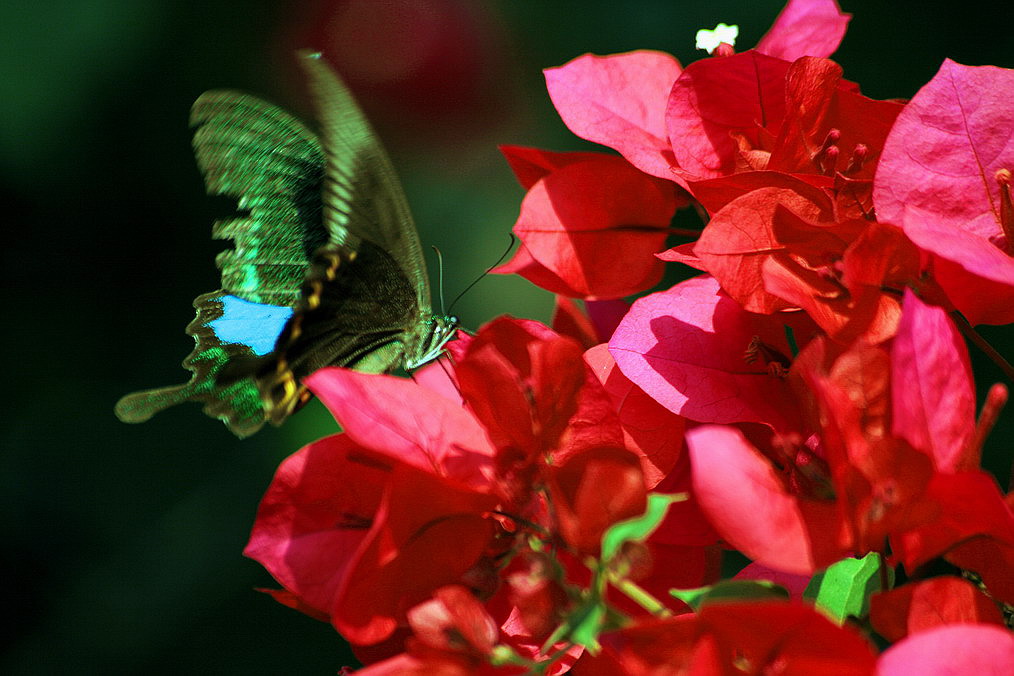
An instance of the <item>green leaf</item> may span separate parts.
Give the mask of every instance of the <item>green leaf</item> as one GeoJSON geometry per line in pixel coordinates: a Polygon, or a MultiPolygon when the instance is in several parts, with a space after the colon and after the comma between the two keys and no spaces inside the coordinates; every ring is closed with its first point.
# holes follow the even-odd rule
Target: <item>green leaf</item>
{"type": "Polygon", "coordinates": [[[696,612],[702,604],[717,600],[740,600],[789,599],[789,592],[783,587],[767,580],[726,580],[713,585],[694,589],[684,590],[672,589],[669,593],[674,597],[686,603],[696,612]]]}
{"type": "Polygon", "coordinates": [[[646,510],[643,515],[614,524],[603,534],[601,557],[602,561],[607,561],[617,553],[626,541],[642,541],[646,538],[659,526],[671,504],[687,500],[687,493],[670,494],[650,493],[646,510]]]}
{"type": "MultiPolygon", "coordinates": [[[[847,617],[863,618],[868,612],[869,598],[872,594],[881,590],[880,568],[882,564],[880,557],[877,553],[871,553],[860,559],[847,558],[837,562],[824,571],[813,576],[804,593],[804,598],[812,599],[820,610],[839,624],[843,624],[847,617]]],[[[894,571],[888,567],[887,574],[889,586],[894,584],[894,571]]]]}

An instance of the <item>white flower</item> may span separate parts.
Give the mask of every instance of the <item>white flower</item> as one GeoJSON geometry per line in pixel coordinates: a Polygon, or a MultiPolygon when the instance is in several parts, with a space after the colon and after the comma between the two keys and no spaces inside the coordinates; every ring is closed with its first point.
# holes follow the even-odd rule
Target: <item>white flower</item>
{"type": "Polygon", "coordinates": [[[696,49],[705,49],[710,55],[717,48],[719,44],[724,43],[734,46],[739,30],[737,25],[727,25],[723,23],[719,23],[713,30],[701,29],[696,34],[696,49]]]}

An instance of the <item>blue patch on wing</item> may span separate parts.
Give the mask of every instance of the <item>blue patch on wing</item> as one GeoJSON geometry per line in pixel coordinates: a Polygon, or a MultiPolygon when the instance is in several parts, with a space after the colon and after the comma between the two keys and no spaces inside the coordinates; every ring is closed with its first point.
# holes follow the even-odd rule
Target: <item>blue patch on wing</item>
{"type": "Polygon", "coordinates": [[[274,350],[277,339],[293,312],[292,308],[250,302],[231,295],[222,296],[222,317],[209,323],[216,336],[224,343],[233,343],[247,345],[260,357],[274,350]]]}

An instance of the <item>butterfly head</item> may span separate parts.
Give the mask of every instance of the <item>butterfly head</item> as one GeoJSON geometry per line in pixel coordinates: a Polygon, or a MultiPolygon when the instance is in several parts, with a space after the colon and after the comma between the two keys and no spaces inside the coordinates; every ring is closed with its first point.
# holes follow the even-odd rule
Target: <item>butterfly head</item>
{"type": "Polygon", "coordinates": [[[457,317],[452,315],[432,315],[425,323],[426,331],[420,335],[420,339],[413,349],[406,351],[404,367],[408,370],[412,370],[438,358],[441,354],[445,345],[453,336],[458,327],[459,321],[457,317]]]}

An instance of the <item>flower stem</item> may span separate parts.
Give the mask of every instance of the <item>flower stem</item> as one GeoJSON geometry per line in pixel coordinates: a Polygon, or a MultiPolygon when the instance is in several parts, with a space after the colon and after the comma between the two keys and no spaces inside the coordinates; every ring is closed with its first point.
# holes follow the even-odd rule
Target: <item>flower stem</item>
{"type": "Polygon", "coordinates": [[[669,617],[673,614],[669,609],[648,592],[632,581],[625,579],[611,580],[611,583],[648,612],[657,617],[669,617]]]}
{"type": "Polygon", "coordinates": [[[1008,380],[1014,383],[1014,367],[991,345],[982,337],[960,313],[956,312],[950,313],[956,324],[965,336],[983,352],[1003,371],[1008,380]]]}

